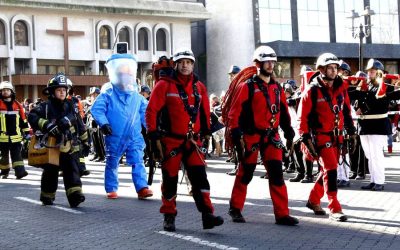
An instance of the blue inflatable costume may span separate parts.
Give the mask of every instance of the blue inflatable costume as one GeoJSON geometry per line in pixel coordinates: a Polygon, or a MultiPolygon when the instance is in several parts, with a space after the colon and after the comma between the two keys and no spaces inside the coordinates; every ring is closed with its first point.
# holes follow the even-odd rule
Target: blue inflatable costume
{"type": "Polygon", "coordinates": [[[104,85],[100,94],[94,103],[91,109],[91,113],[105,135],[106,153],[105,188],[108,198],[113,199],[117,198],[118,183],[118,168],[120,159],[125,152],[127,164],[132,166],[132,179],[140,200],[152,196],[152,191],[148,188],[147,181],[147,177],[143,159],[145,143],[141,131],[141,125],[146,127],[145,120],[145,113],[148,101],[141,95],[138,92],[139,87],[136,82],[137,61],[134,56],[127,54],[114,54],[107,60],[106,65],[109,74],[110,82],[104,85]]]}

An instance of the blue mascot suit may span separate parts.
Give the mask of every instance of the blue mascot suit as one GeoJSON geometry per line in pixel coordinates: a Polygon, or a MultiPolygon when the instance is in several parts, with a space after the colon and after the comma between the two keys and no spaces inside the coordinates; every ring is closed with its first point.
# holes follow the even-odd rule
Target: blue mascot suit
{"type": "Polygon", "coordinates": [[[105,137],[106,151],[105,188],[107,193],[118,191],[118,172],[119,160],[125,152],[127,164],[132,166],[132,179],[137,193],[144,188],[148,188],[147,181],[147,176],[143,160],[145,144],[141,131],[141,125],[146,127],[145,120],[145,113],[148,101],[143,96],[138,93],[138,87],[135,81],[137,66],[136,60],[132,55],[124,54],[114,54],[108,60],[106,65],[110,76],[110,83],[106,83],[102,88],[102,90],[91,108],[91,112],[94,118],[100,127],[109,124],[112,129],[112,134],[105,137]]]}

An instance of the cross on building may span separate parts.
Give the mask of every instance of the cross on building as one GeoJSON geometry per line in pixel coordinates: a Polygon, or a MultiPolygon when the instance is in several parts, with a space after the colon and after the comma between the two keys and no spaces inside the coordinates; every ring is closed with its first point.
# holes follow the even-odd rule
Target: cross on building
{"type": "Polygon", "coordinates": [[[65,74],[68,75],[69,73],[69,36],[81,36],[85,34],[83,31],[69,31],[68,28],[68,22],[67,17],[63,17],[63,29],[61,30],[46,29],[46,33],[56,35],[62,35],[64,40],[64,62],[65,74]]]}

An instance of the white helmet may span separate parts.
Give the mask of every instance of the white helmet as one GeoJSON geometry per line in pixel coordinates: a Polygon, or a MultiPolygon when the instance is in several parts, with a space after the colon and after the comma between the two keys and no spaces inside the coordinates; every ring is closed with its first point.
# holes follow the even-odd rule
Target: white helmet
{"type": "Polygon", "coordinates": [[[277,56],[275,52],[271,47],[267,46],[259,46],[254,52],[253,57],[253,61],[257,61],[261,62],[268,61],[277,61],[277,56]]]}
{"type": "Polygon", "coordinates": [[[72,81],[68,78],[67,77],[67,82],[68,88],[72,88],[73,86],[73,85],[72,81]]]}
{"type": "Polygon", "coordinates": [[[173,55],[173,61],[176,62],[181,59],[189,59],[195,62],[195,58],[193,53],[191,49],[185,48],[181,48],[175,51],[177,52],[173,55]]]}
{"type": "Polygon", "coordinates": [[[4,89],[10,89],[14,94],[15,90],[13,86],[12,83],[11,83],[8,81],[4,81],[0,83],[0,91],[4,89]]]}
{"type": "Polygon", "coordinates": [[[334,54],[330,53],[324,53],[318,57],[316,64],[316,69],[320,69],[318,68],[331,64],[337,64],[338,66],[339,67],[341,63],[340,62],[339,60],[334,54]]]}

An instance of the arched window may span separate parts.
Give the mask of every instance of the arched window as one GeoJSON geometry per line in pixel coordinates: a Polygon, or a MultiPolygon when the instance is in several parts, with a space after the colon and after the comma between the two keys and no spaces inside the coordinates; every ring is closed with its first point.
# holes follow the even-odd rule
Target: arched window
{"type": "Polygon", "coordinates": [[[119,42],[127,42],[128,44],[128,49],[130,49],[130,34],[128,28],[124,27],[125,28],[120,29],[118,37],[119,38],[119,42]]]}
{"type": "Polygon", "coordinates": [[[111,33],[109,28],[105,26],[102,26],[99,31],[99,37],[100,49],[111,49],[111,37],[110,35],[111,33]]]}
{"type": "Polygon", "coordinates": [[[21,21],[17,21],[14,25],[14,35],[15,45],[18,46],[28,46],[28,30],[26,25],[25,22],[21,21]]]}
{"type": "Polygon", "coordinates": [[[139,50],[143,50],[145,51],[149,50],[148,41],[149,41],[148,37],[148,33],[146,29],[144,28],[140,28],[138,32],[138,48],[139,50]]]}
{"type": "Polygon", "coordinates": [[[0,45],[5,45],[6,43],[5,31],[5,27],[4,23],[0,20],[0,45]]]}
{"type": "Polygon", "coordinates": [[[163,29],[158,29],[156,33],[156,47],[157,51],[167,51],[166,33],[165,32],[163,29]]]}

